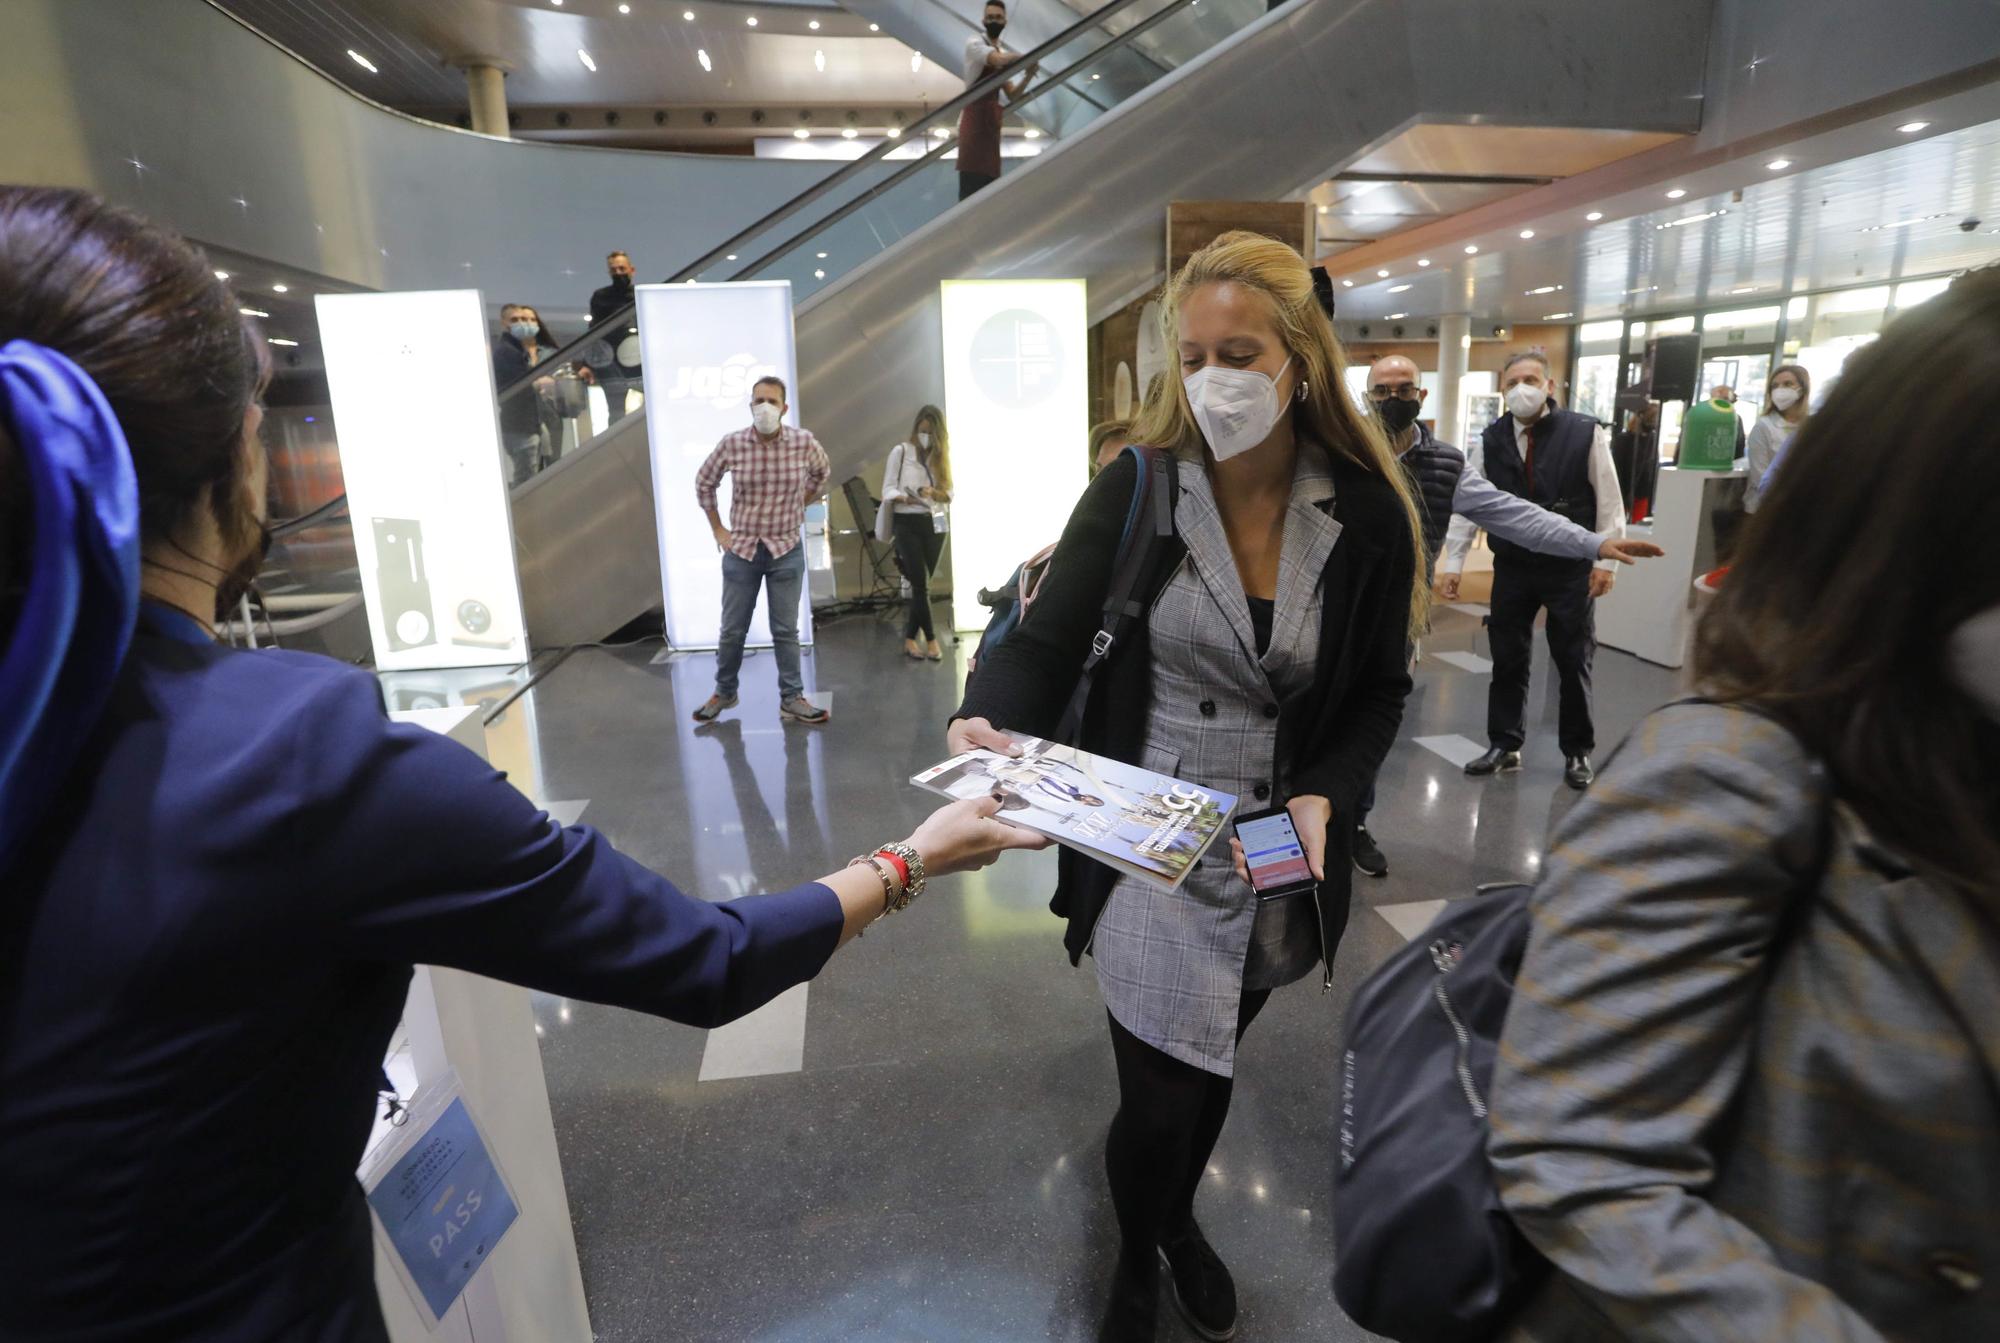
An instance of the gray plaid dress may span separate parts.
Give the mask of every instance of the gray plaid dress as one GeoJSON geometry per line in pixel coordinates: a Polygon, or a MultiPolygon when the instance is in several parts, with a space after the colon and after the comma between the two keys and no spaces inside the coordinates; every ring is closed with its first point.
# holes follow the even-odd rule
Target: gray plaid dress
{"type": "MultiPolygon", "coordinates": [[[[1320,504],[1333,498],[1333,482],[1317,452],[1301,451],[1284,529],[1271,642],[1259,660],[1249,607],[1206,475],[1198,468],[1183,469],[1175,524],[1189,552],[1151,609],[1147,625],[1152,659],[1152,706],[1140,765],[1239,796],[1240,812],[1267,809],[1276,769],[1276,704],[1312,684],[1321,628],[1320,578],[1342,527],[1320,504]]],[[[1235,875],[1226,836],[1216,840],[1177,891],[1129,875],[1119,878],[1094,932],[1091,949],[1103,998],[1113,1017],[1129,1031],[1175,1059],[1223,1076],[1233,1076],[1236,1025],[1243,991],[1279,987],[1307,975],[1321,958],[1320,938],[1311,895],[1264,903],[1235,875]]]]}

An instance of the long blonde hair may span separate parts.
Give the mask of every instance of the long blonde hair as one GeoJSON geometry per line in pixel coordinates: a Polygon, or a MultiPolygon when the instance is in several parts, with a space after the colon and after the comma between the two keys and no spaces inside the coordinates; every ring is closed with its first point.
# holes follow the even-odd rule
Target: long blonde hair
{"type": "Polygon", "coordinates": [[[943,412],[935,405],[925,405],[918,412],[913,422],[908,442],[918,451],[920,459],[929,470],[937,488],[949,493],[952,487],[948,433],[943,412]],[[928,451],[920,446],[918,436],[926,420],[930,421],[933,427],[933,442],[928,451]]]}
{"type": "MultiPolygon", "coordinates": [[[[1168,284],[1160,306],[1164,349],[1178,349],[1180,307],[1193,290],[1210,283],[1231,282],[1262,294],[1272,305],[1274,321],[1307,386],[1306,397],[1294,412],[1300,445],[1313,443],[1384,479],[1401,503],[1418,566],[1426,552],[1419,512],[1408,481],[1375,419],[1360,412],[1343,384],[1346,355],[1314,293],[1310,269],[1298,253],[1275,239],[1238,230],[1224,234],[1194,254],[1168,284]]],[[[1135,441],[1171,450],[1190,460],[1202,460],[1206,445],[1181,383],[1172,380],[1168,394],[1146,399],[1133,430],[1135,441]]],[[[1428,618],[1429,586],[1419,573],[1409,597],[1408,625],[1413,637],[1423,631],[1428,618]]]]}

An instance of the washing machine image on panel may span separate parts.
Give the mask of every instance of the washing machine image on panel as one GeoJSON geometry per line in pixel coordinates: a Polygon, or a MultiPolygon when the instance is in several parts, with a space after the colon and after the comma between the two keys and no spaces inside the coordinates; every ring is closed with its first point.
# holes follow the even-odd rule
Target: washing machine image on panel
{"type": "Polygon", "coordinates": [[[426,646],[437,642],[430,582],[424,566],[421,523],[414,518],[373,518],[377,558],[377,582],[383,609],[383,621],[392,650],[399,651],[426,646]]]}

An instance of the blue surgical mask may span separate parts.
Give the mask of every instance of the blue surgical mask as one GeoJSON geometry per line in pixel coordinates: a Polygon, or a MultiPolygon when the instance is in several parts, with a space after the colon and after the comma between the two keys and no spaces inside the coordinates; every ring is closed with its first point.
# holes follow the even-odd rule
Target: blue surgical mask
{"type": "Polygon", "coordinates": [[[517,340],[524,344],[532,342],[538,334],[539,327],[535,323],[523,321],[517,321],[509,325],[509,333],[517,340]]]}

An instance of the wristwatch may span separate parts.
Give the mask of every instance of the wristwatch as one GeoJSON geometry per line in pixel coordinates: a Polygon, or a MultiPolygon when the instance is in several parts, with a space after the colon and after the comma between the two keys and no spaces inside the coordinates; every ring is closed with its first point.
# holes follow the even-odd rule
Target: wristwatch
{"type": "Polygon", "coordinates": [[[899,901],[893,905],[890,913],[904,908],[924,891],[927,881],[927,871],[923,858],[913,846],[902,842],[892,842],[881,846],[877,852],[899,859],[907,868],[907,878],[899,901]]]}

